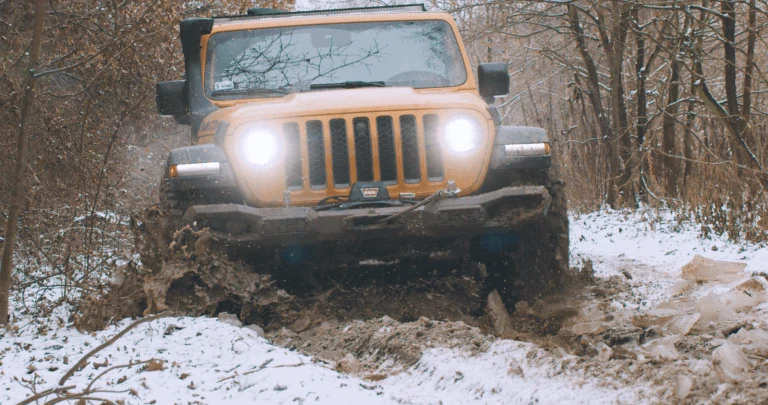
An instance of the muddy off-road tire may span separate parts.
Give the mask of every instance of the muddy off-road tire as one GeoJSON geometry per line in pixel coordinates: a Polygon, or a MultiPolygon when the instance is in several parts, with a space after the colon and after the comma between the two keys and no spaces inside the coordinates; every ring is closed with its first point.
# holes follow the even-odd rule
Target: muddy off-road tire
{"type": "Polygon", "coordinates": [[[512,181],[512,185],[535,184],[530,180],[537,180],[546,187],[552,198],[547,215],[540,220],[517,231],[520,243],[502,252],[478,255],[475,259],[485,264],[487,276],[485,291],[498,290],[508,307],[521,300],[528,300],[557,291],[567,285],[569,270],[569,224],[564,183],[560,180],[553,168],[544,171],[533,172],[512,181]]]}
{"type": "Polygon", "coordinates": [[[159,207],[165,216],[165,222],[163,228],[164,233],[167,240],[171,240],[174,232],[180,228],[183,216],[186,210],[190,205],[189,201],[185,201],[182,196],[172,190],[168,177],[163,177],[160,182],[159,193],[159,207]]]}
{"type": "MultiPolygon", "coordinates": [[[[163,220],[162,229],[164,238],[169,244],[173,237],[174,233],[185,225],[183,218],[188,208],[193,205],[242,203],[243,199],[236,190],[223,189],[217,190],[205,190],[193,192],[180,192],[172,190],[169,178],[165,176],[160,180],[159,193],[159,202],[158,207],[164,216],[163,220]]],[[[227,250],[226,246],[218,244],[212,244],[211,249],[224,249],[222,252],[227,250]]],[[[193,223],[192,230],[200,230],[193,223]]]]}

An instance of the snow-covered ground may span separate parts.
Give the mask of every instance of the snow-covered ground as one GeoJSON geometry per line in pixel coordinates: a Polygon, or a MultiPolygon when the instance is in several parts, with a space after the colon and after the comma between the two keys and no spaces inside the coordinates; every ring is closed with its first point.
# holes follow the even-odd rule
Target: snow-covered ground
{"type": "MultiPolygon", "coordinates": [[[[596,276],[604,277],[619,275],[623,269],[633,277],[629,282],[637,299],[625,305],[641,308],[651,307],[668,297],[669,290],[680,278],[682,266],[688,263],[697,255],[716,260],[742,262],[747,264],[745,271],[753,273],[768,273],[768,246],[730,242],[726,237],[700,238],[700,225],[689,223],[679,224],[669,212],[658,215],[654,212],[623,214],[619,212],[600,212],[572,217],[570,232],[572,266],[579,266],[583,260],[592,259],[596,276]]],[[[732,285],[725,284],[698,290],[699,295],[726,290],[732,285]]]]}
{"type": "MultiPolygon", "coordinates": [[[[272,344],[252,331],[210,318],[165,318],[141,325],[95,356],[65,384],[82,391],[88,384],[105,392],[93,393],[92,397],[124,400],[125,404],[217,403],[356,404],[496,404],[657,403],[663,401],[649,394],[650,380],[630,385],[612,385],[584,373],[581,368],[571,366],[580,360],[575,356],[543,349],[533,344],[508,340],[497,340],[486,352],[474,355],[457,349],[435,348],[424,351],[420,361],[405,371],[382,379],[350,375],[335,370],[333,365],[272,344]],[[153,371],[141,365],[109,371],[94,383],[93,379],[110,367],[152,359],[162,360],[162,369],[153,371]]],[[[602,212],[572,217],[571,242],[573,264],[592,259],[597,277],[609,277],[629,273],[632,293],[622,305],[635,308],[649,308],[661,301],[669,289],[680,277],[680,267],[698,254],[714,259],[744,261],[751,272],[768,272],[768,247],[730,243],[725,239],[701,240],[695,225],[680,226],[670,220],[668,224],[647,220],[644,215],[602,212]]],[[[58,387],[58,381],[84,354],[105,341],[129,324],[127,320],[94,334],[81,334],[55,314],[65,313],[60,309],[47,319],[35,321],[21,317],[10,330],[0,331],[0,404],[15,404],[35,392],[58,387]]]]}

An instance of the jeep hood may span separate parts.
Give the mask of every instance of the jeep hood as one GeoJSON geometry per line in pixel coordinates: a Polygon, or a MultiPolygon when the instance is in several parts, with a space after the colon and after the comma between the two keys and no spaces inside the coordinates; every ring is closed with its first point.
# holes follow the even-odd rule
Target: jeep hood
{"type": "Polygon", "coordinates": [[[211,115],[210,119],[224,119],[236,125],[257,119],[261,120],[313,116],[350,114],[370,112],[401,111],[448,108],[453,109],[469,109],[477,111],[486,116],[485,103],[474,93],[444,92],[425,92],[406,87],[372,88],[325,90],[291,94],[279,99],[259,100],[241,104],[219,110],[211,115]]]}

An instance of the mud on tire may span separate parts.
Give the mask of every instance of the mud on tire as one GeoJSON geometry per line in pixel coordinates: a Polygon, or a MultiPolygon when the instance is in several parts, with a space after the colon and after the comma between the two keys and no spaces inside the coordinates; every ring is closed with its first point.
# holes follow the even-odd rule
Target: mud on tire
{"type": "Polygon", "coordinates": [[[565,287],[569,279],[569,224],[564,183],[558,177],[555,169],[551,169],[529,173],[512,181],[513,185],[530,184],[543,184],[552,198],[547,214],[539,221],[518,230],[519,242],[516,246],[500,253],[486,254],[476,258],[485,265],[487,275],[485,291],[498,290],[508,307],[520,300],[529,300],[565,287]]]}
{"type": "Polygon", "coordinates": [[[159,208],[165,216],[165,222],[163,225],[164,234],[167,240],[171,240],[174,232],[180,228],[182,222],[182,218],[189,204],[183,200],[182,196],[172,190],[170,185],[170,181],[167,177],[163,177],[160,182],[159,197],[159,208]]]}

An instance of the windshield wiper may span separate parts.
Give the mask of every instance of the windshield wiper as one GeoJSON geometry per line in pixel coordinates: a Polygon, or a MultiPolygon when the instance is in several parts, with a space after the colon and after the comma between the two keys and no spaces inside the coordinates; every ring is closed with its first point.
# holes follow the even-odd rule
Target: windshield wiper
{"type": "Polygon", "coordinates": [[[247,88],[245,89],[238,89],[216,90],[211,92],[211,96],[232,95],[263,95],[274,94],[283,95],[290,94],[290,91],[279,89],[257,88],[247,88]]]}
{"type": "Polygon", "coordinates": [[[310,90],[321,89],[331,89],[342,88],[349,89],[353,88],[372,87],[385,87],[386,85],[384,81],[345,81],[347,82],[314,84],[310,84],[310,90]]]}

